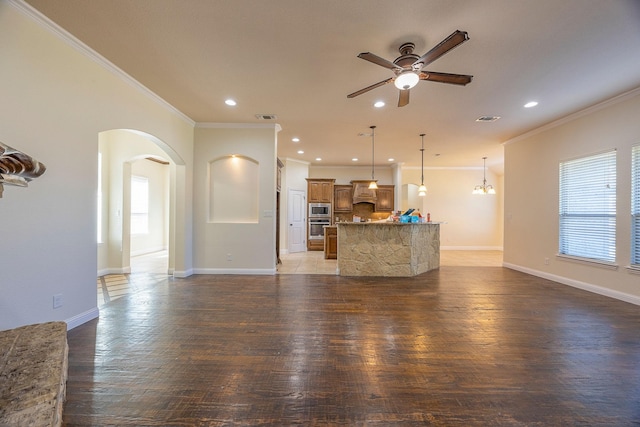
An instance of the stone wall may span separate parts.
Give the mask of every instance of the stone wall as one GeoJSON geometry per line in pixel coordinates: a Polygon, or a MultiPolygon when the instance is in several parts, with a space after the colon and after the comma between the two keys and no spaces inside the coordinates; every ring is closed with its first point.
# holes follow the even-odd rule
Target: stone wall
{"type": "Polygon", "coordinates": [[[413,276],[439,267],[440,249],[439,224],[405,224],[384,222],[374,223],[345,223],[338,224],[338,268],[341,276],[413,276]]]}

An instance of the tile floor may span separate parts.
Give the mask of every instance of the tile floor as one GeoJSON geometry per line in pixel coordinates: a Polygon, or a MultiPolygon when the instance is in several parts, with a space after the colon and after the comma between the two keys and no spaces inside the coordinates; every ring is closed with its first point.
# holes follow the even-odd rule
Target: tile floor
{"type": "MultiPolygon", "coordinates": [[[[97,277],[98,297],[98,307],[123,296],[131,294],[150,286],[169,279],[167,274],[168,266],[167,251],[162,251],[131,258],[131,274],[113,274],[97,277]]],[[[333,275],[337,274],[337,260],[325,260],[323,251],[310,251],[297,253],[281,255],[281,263],[277,268],[278,274],[314,274],[333,275]]],[[[502,251],[476,251],[442,250],[441,255],[441,266],[480,266],[497,267],[502,266],[502,251]]]]}
{"type": "Polygon", "coordinates": [[[155,284],[167,279],[168,261],[167,251],[161,251],[134,257],[131,258],[131,274],[111,274],[103,276],[97,278],[97,282],[98,308],[111,301],[121,297],[138,291],[149,285],[155,284]]]}
{"type": "MultiPolygon", "coordinates": [[[[337,260],[329,260],[324,258],[324,252],[320,251],[311,251],[307,252],[303,252],[281,255],[282,264],[278,265],[278,274],[336,274],[337,264],[337,260]]],[[[498,267],[502,266],[503,252],[490,250],[473,251],[465,250],[442,250],[440,256],[440,265],[445,266],[483,266],[498,267]]]]}

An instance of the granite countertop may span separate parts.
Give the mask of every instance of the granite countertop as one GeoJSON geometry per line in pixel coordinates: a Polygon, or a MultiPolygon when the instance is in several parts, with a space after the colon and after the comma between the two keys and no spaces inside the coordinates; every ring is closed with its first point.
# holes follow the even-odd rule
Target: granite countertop
{"type": "Polygon", "coordinates": [[[413,223],[409,223],[382,221],[379,222],[373,221],[371,222],[341,222],[334,224],[337,225],[381,225],[394,226],[417,225],[438,225],[442,222],[435,222],[413,223]]]}

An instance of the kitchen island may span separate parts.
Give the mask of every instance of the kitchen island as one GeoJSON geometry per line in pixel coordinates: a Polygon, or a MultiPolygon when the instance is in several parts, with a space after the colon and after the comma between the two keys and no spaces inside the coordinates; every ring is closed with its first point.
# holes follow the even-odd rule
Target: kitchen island
{"type": "Polygon", "coordinates": [[[340,276],[365,276],[408,277],[417,275],[440,267],[440,235],[439,223],[409,223],[387,222],[371,222],[355,223],[337,223],[338,233],[338,268],[340,276]]]}

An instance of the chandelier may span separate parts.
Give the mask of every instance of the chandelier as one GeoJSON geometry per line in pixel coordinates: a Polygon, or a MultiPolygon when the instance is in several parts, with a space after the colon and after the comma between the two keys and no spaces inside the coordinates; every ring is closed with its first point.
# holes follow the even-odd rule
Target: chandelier
{"type": "Polygon", "coordinates": [[[487,185],[486,174],[486,162],[487,156],[483,157],[483,181],[482,185],[476,185],[473,191],[472,190],[472,194],[478,194],[482,195],[487,194],[496,194],[495,190],[492,185],[487,185]]]}

